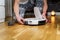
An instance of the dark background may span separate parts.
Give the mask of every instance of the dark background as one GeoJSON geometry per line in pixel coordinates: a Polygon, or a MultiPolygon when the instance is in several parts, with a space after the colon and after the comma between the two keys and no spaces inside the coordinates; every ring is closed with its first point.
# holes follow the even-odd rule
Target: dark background
{"type": "Polygon", "coordinates": [[[48,10],[49,12],[53,10],[57,12],[60,12],[60,0],[47,0],[48,4],[48,10]]]}

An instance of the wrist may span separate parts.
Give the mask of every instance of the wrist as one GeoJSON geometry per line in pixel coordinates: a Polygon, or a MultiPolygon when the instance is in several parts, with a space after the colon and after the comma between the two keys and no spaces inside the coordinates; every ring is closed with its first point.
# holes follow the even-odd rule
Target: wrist
{"type": "Polygon", "coordinates": [[[19,18],[18,14],[17,16],[16,14],[16,18],[19,18]]]}
{"type": "Polygon", "coordinates": [[[46,11],[43,11],[43,14],[46,15],[46,11]]]}

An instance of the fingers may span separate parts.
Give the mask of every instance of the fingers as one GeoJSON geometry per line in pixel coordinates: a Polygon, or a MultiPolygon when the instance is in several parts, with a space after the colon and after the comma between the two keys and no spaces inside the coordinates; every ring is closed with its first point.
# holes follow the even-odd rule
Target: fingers
{"type": "Polygon", "coordinates": [[[24,24],[24,20],[23,17],[20,21],[21,24],[24,24]]]}
{"type": "Polygon", "coordinates": [[[48,21],[48,20],[46,16],[47,15],[42,14],[43,18],[47,19],[46,20],[46,24],[48,21]]]}
{"type": "Polygon", "coordinates": [[[25,23],[20,20],[20,23],[23,24],[25,23]]]}
{"type": "Polygon", "coordinates": [[[46,15],[42,14],[42,17],[46,19],[47,19],[46,15]]]}
{"type": "Polygon", "coordinates": [[[24,18],[20,17],[20,18],[24,23],[24,18]]]}
{"type": "Polygon", "coordinates": [[[20,24],[24,24],[24,19],[22,17],[19,21],[20,24]]]}

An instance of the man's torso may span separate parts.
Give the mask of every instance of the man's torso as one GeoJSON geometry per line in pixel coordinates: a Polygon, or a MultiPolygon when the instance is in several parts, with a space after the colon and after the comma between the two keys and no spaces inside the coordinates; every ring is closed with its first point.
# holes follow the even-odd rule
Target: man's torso
{"type": "Polygon", "coordinates": [[[20,7],[28,9],[29,7],[30,9],[36,6],[38,7],[42,7],[43,5],[43,0],[20,0],[20,7]]]}

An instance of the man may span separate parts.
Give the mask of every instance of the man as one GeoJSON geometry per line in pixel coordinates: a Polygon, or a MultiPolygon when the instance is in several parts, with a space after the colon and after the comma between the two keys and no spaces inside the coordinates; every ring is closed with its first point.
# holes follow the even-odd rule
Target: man
{"type": "Polygon", "coordinates": [[[23,22],[24,20],[23,16],[25,12],[25,11],[29,9],[29,10],[32,9],[34,8],[32,7],[36,7],[35,6],[40,8],[42,10],[42,14],[47,20],[46,16],[47,8],[48,8],[47,4],[47,0],[15,0],[14,6],[14,10],[16,18],[19,23],[24,24],[23,22]],[[19,15],[19,13],[20,13],[20,14],[19,15]]]}

